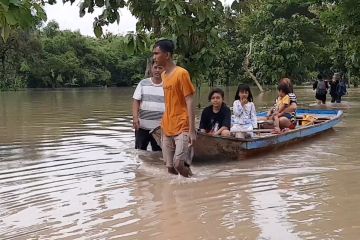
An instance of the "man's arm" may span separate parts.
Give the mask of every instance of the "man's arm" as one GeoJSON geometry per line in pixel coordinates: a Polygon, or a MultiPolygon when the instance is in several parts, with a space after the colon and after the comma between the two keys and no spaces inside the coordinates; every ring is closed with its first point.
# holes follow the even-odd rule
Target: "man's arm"
{"type": "Polygon", "coordinates": [[[313,90],[316,90],[318,83],[318,81],[315,81],[313,84],[313,90]]]}
{"type": "Polygon", "coordinates": [[[190,144],[192,145],[196,139],[195,121],[194,106],[194,94],[193,94],[186,96],[185,99],[186,102],[189,119],[189,124],[190,142],[191,140],[190,144]]]}
{"type": "Polygon", "coordinates": [[[133,127],[136,131],[138,130],[140,126],[139,117],[140,101],[140,100],[133,99],[133,104],[132,108],[133,116],[133,127]]]}

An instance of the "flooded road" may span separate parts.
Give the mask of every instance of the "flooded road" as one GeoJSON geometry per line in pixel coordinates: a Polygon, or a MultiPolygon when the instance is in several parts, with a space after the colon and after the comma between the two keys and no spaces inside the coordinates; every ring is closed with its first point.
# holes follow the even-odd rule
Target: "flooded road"
{"type": "MultiPolygon", "coordinates": [[[[134,140],[131,119],[131,98],[134,88],[116,89],[0,92],[0,239],[215,239],[229,240],[234,239],[360,239],[360,146],[359,142],[360,126],[360,89],[350,89],[350,96],[345,99],[352,108],[345,110],[343,122],[332,130],[313,138],[240,161],[222,159],[218,161],[194,163],[193,171],[196,175],[190,179],[167,175],[159,154],[133,150],[134,140]]],[[[259,95],[255,93],[255,102],[258,112],[271,105],[276,95],[275,91],[259,95]]],[[[301,105],[306,106],[314,102],[311,89],[295,89],[301,105]]],[[[227,101],[231,105],[235,88],[226,91],[227,101]]],[[[206,105],[207,88],[201,94],[202,106],[206,105]]]]}

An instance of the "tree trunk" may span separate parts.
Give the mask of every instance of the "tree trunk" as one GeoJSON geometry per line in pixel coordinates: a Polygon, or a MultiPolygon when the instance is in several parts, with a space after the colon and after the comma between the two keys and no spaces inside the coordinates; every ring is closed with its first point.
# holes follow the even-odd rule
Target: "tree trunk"
{"type": "Polygon", "coordinates": [[[200,110],[201,106],[201,85],[198,85],[197,88],[197,92],[198,100],[197,98],[198,103],[197,106],[200,110]]]}
{"type": "Polygon", "coordinates": [[[250,63],[250,59],[252,48],[252,41],[251,39],[250,44],[249,51],[246,56],[244,62],[243,67],[247,74],[249,74],[249,75],[253,80],[256,84],[260,91],[260,92],[264,92],[263,88],[262,87],[254,74],[250,71],[249,67],[250,63]]]}
{"type": "Polygon", "coordinates": [[[56,84],[58,76],[58,74],[56,74],[52,69],[51,72],[50,76],[51,82],[51,86],[53,89],[56,88],[56,84]]]}
{"type": "Polygon", "coordinates": [[[153,32],[154,32],[155,37],[159,38],[160,36],[161,38],[161,23],[158,17],[154,17],[152,21],[153,32]]]}
{"type": "Polygon", "coordinates": [[[148,78],[151,77],[151,70],[152,64],[151,64],[152,62],[151,57],[147,59],[146,68],[144,75],[144,78],[148,78]]]}
{"type": "Polygon", "coordinates": [[[0,74],[1,78],[0,81],[3,81],[4,82],[4,86],[6,86],[6,68],[5,64],[6,60],[6,56],[4,53],[2,57],[1,55],[2,70],[1,68],[1,76],[0,74]]]}

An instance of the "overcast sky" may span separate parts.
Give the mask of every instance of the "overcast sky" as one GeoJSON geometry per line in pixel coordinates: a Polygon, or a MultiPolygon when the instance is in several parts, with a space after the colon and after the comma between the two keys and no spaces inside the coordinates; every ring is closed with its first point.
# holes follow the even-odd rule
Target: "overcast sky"
{"type": "MultiPolygon", "coordinates": [[[[79,5],[80,1],[75,1],[73,5],[70,5],[70,3],[63,4],[61,0],[55,5],[46,5],[45,10],[47,14],[48,21],[53,20],[58,22],[61,30],[66,30],[64,29],[75,31],[80,30],[81,34],[90,36],[94,36],[92,24],[93,24],[94,17],[98,16],[101,12],[101,10],[97,8],[93,14],[86,13],[84,17],[80,18],[79,15],[79,5]]],[[[105,28],[106,30],[115,34],[125,34],[130,31],[135,31],[136,25],[136,18],[132,16],[129,10],[125,9],[120,9],[120,24],[114,23],[105,28]]],[[[221,0],[227,4],[231,3],[234,0],[221,0]]]]}

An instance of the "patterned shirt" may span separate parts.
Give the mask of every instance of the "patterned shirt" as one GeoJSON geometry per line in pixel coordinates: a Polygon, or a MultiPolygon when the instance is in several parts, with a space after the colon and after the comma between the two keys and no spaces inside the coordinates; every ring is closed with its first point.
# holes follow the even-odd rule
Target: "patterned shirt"
{"type": "Polygon", "coordinates": [[[290,99],[290,105],[292,103],[296,103],[297,105],[297,98],[295,94],[293,93],[289,93],[288,95],[290,99]]]}
{"type": "Polygon", "coordinates": [[[162,84],[154,84],[151,79],[152,78],[148,78],[142,80],[137,86],[133,96],[133,99],[141,101],[140,106],[140,114],[139,118],[140,124],[140,128],[144,129],[151,130],[159,126],[160,126],[161,119],[165,110],[164,97],[164,93],[162,84]]]}
{"type": "Polygon", "coordinates": [[[257,119],[255,106],[253,102],[249,102],[242,106],[239,100],[235,100],[233,104],[233,115],[234,113],[233,120],[233,124],[236,125],[249,125],[251,124],[255,129],[257,126],[257,119]]]}

